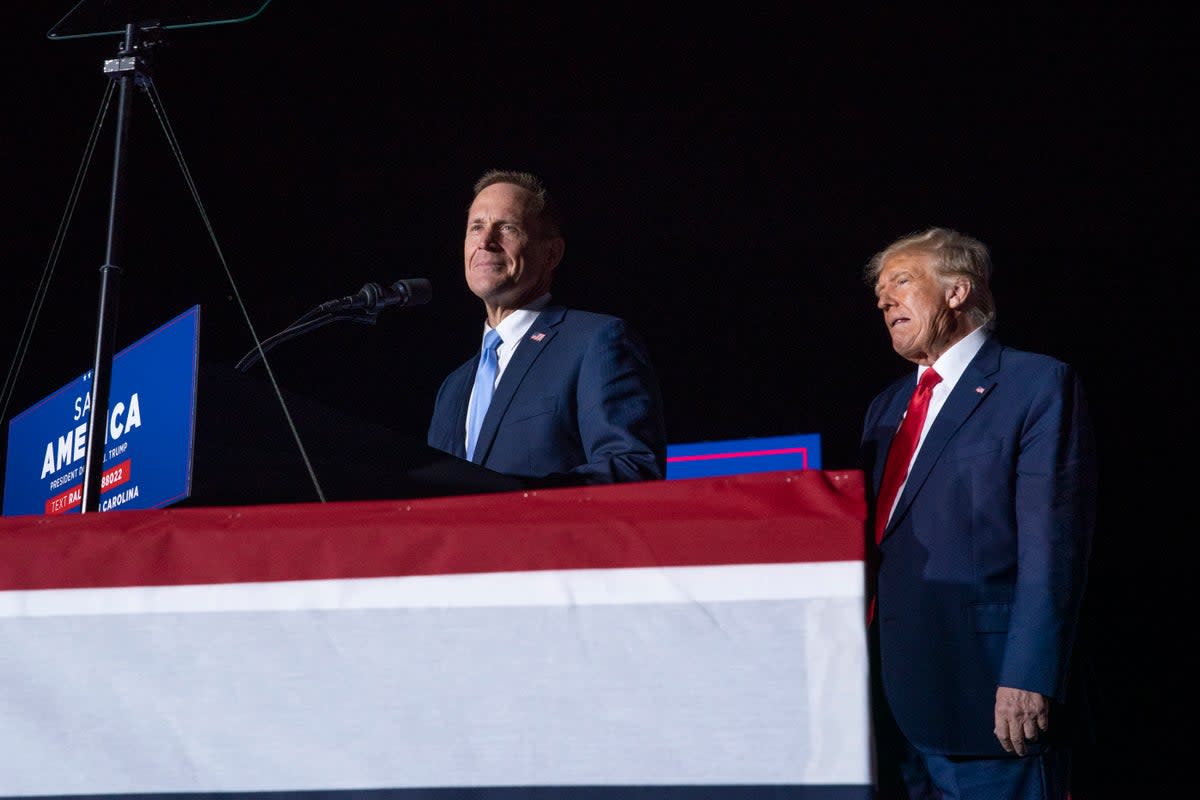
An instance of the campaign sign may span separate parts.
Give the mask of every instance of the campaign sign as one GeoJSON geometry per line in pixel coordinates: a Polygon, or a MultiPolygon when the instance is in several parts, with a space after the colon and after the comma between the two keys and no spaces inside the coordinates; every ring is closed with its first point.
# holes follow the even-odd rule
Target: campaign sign
{"type": "MultiPolygon", "coordinates": [[[[159,508],[188,497],[191,487],[198,360],[199,306],[195,306],[118,353],[113,359],[100,488],[99,511],[159,508]]],[[[91,400],[91,370],[10,420],[2,515],[78,513],[81,509],[91,400]]]]}
{"type": "Polygon", "coordinates": [[[781,436],[667,445],[667,479],[723,476],[783,470],[821,469],[820,434],[797,434],[781,436]]]}

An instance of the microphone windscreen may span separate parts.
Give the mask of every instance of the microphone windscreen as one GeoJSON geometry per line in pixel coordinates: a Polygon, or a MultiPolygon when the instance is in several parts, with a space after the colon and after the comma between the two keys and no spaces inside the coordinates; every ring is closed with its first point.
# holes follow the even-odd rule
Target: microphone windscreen
{"type": "Polygon", "coordinates": [[[408,298],[405,305],[421,305],[429,303],[432,298],[432,288],[429,280],[422,278],[398,280],[393,286],[394,290],[406,292],[408,298]]]}

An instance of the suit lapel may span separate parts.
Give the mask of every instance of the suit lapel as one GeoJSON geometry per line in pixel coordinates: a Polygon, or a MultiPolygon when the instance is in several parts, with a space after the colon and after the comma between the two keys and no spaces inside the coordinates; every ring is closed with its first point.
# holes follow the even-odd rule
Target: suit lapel
{"type": "Polygon", "coordinates": [[[930,428],[914,462],[885,536],[907,512],[948,442],[975,410],[995,385],[995,374],[999,367],[1000,346],[993,338],[989,338],[964,371],[930,428]]]}
{"type": "Polygon", "coordinates": [[[890,431],[891,435],[886,443],[880,442],[886,449],[881,448],[879,457],[875,459],[874,468],[872,478],[874,490],[877,495],[882,482],[887,456],[900,425],[909,399],[915,389],[917,381],[914,374],[896,387],[884,411],[880,416],[880,427],[884,430],[890,431]]]}
{"type": "MultiPolygon", "coordinates": [[[[493,443],[500,423],[524,378],[540,354],[556,335],[556,326],[562,321],[566,308],[553,306],[543,310],[528,329],[502,374],[482,425],[475,451],[475,462],[481,464],[485,462],[493,443]]],[[[465,426],[465,408],[463,418],[465,426]]]]}
{"type": "Polygon", "coordinates": [[[449,410],[453,423],[450,429],[448,445],[449,451],[460,458],[466,459],[465,439],[466,417],[478,361],[478,356],[458,368],[451,379],[451,383],[447,388],[447,396],[453,404],[449,410]]]}

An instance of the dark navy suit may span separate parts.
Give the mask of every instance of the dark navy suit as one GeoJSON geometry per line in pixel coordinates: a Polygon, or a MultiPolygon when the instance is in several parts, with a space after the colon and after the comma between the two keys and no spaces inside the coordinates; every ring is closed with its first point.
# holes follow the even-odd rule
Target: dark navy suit
{"type": "MultiPolygon", "coordinates": [[[[879,548],[877,625],[879,668],[888,708],[900,730],[917,749],[930,754],[1007,757],[993,733],[996,686],[1000,685],[1038,692],[1052,699],[1051,737],[1066,721],[1052,709],[1064,701],[1093,532],[1097,491],[1097,466],[1091,425],[1079,378],[1069,365],[1049,357],[1003,347],[993,336],[986,340],[953,389],[926,436],[879,548]]],[[[887,451],[915,383],[915,371],[877,395],[867,411],[863,435],[864,459],[870,484],[877,493],[887,451]]]]}
{"type": "MultiPolygon", "coordinates": [[[[607,483],[662,478],[665,474],[666,437],[660,389],[643,343],[620,318],[553,305],[543,309],[522,339],[502,374],[483,423],[473,460],[492,470],[517,477],[563,479],[572,483],[607,483]]],[[[478,359],[476,354],[448,376],[438,391],[428,435],[429,445],[465,459],[465,420],[478,359]]]]}

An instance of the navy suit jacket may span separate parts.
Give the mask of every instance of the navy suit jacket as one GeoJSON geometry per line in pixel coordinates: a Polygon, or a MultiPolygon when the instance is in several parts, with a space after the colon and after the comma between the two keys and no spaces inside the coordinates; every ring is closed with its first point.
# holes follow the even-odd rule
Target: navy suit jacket
{"type": "MultiPolygon", "coordinates": [[[[663,478],[665,474],[666,438],[660,388],[643,343],[621,318],[552,305],[540,312],[503,371],[483,423],[473,461],[492,470],[514,476],[535,479],[558,479],[567,483],[608,483],[663,478]]],[[[437,394],[427,440],[434,447],[465,459],[465,420],[478,360],[477,353],[447,377],[437,394]]]]}
{"type": "MultiPolygon", "coordinates": [[[[995,692],[998,684],[1037,692],[1063,703],[1091,548],[1097,493],[1097,468],[1093,434],[1081,384],[1072,367],[1051,357],[1005,348],[992,335],[972,360],[929,429],[879,548],[877,611],[881,678],[890,711],[909,741],[925,752],[958,755],[1005,756],[993,733],[995,692]]],[[[916,383],[915,370],[874,398],[865,417],[863,448],[873,507],[888,448],[916,383]]],[[[1066,719],[1051,719],[1052,732],[1066,719]]]]}

